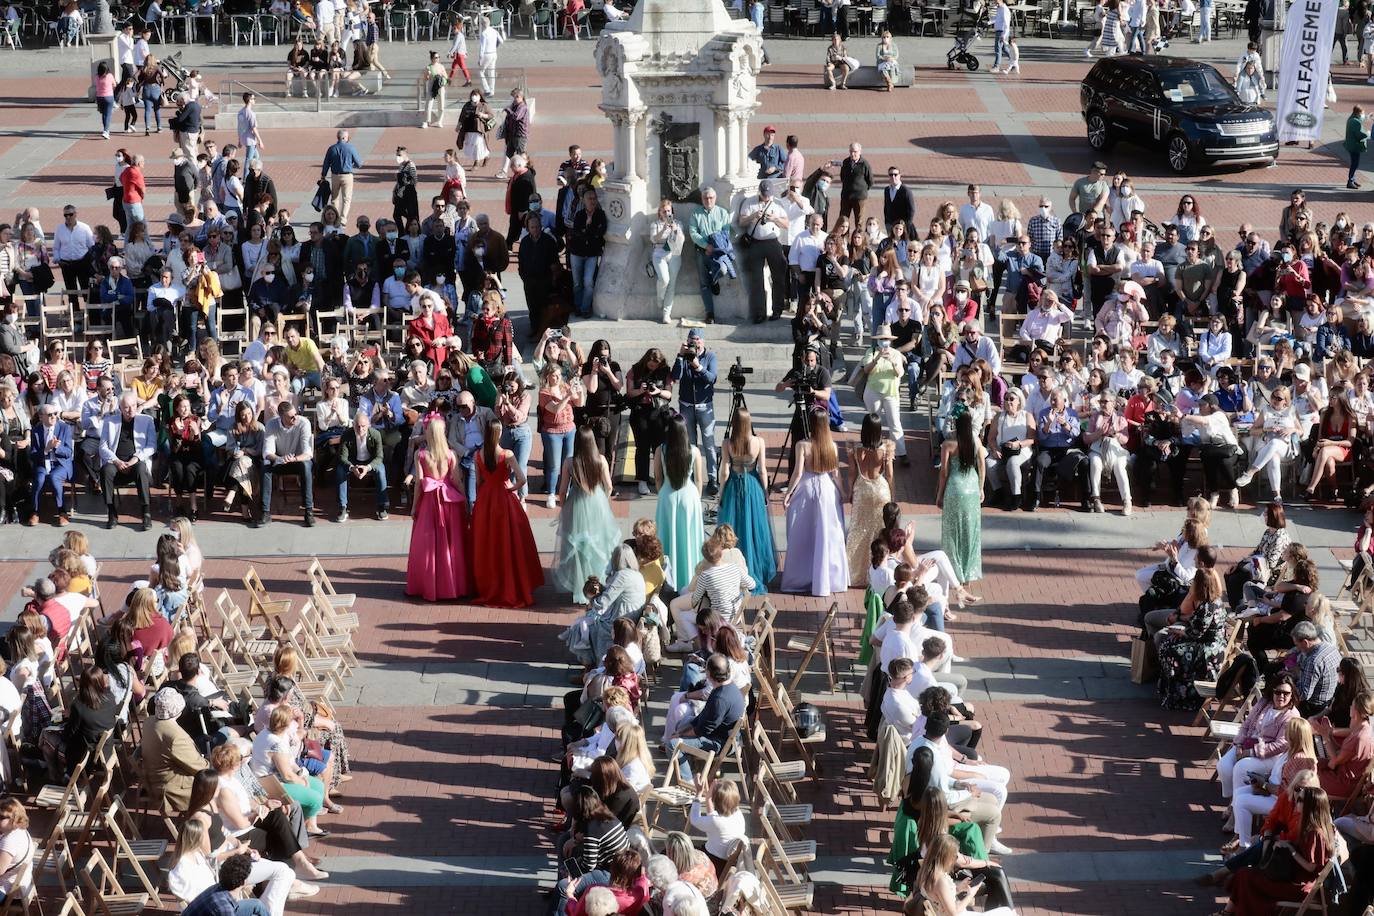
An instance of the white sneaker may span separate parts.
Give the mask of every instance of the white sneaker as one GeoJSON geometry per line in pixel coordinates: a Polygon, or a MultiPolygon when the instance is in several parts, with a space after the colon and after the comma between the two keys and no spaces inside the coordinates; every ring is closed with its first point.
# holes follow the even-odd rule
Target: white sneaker
{"type": "Polygon", "coordinates": [[[1235,480],[1237,490],[1238,489],[1242,489],[1248,486],[1253,479],[1254,473],[1248,470],[1235,480]]]}
{"type": "Polygon", "coordinates": [[[1092,54],[1092,50],[1093,49],[1089,48],[1085,50],[1085,57],[1091,59],[1093,55],[1092,54]]]}
{"type": "Polygon", "coordinates": [[[1000,840],[994,839],[993,843],[988,846],[988,852],[999,855],[1014,855],[1016,851],[1004,845],[1000,840]]]}
{"type": "Polygon", "coordinates": [[[548,495],[545,502],[546,507],[551,509],[556,508],[557,504],[556,496],[552,495],[548,495]]]}
{"type": "Polygon", "coordinates": [[[1240,504],[1240,496],[1239,489],[1232,489],[1230,492],[1230,508],[1238,508],[1240,504]]]}
{"type": "Polygon", "coordinates": [[[637,487],[639,495],[644,496],[650,495],[650,489],[647,482],[641,480],[637,482],[637,487]]]}

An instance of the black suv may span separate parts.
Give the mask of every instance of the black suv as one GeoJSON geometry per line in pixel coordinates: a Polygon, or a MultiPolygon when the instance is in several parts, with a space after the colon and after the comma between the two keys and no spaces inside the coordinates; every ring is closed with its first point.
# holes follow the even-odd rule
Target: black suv
{"type": "Polygon", "coordinates": [[[1274,116],[1268,111],[1243,103],[1230,84],[1213,66],[1189,58],[1133,55],[1101,59],[1081,82],[1080,101],[1089,143],[1095,150],[1106,151],[1117,138],[1165,147],[1172,170],[1181,174],[1202,163],[1273,163],[1279,152],[1274,116]]]}

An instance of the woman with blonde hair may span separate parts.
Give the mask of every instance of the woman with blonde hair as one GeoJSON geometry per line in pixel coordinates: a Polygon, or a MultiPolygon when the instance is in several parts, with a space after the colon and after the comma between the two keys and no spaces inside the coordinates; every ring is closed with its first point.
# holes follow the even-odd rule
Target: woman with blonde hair
{"type": "Polygon", "coordinates": [[[293,645],[280,646],[274,656],[274,672],[277,678],[289,681],[290,685],[281,701],[298,712],[305,728],[323,732],[322,744],[332,752],[333,772],[331,788],[351,779],[348,741],[341,726],[334,717],[334,712],[326,701],[308,699],[300,689],[299,684],[301,669],[299,654],[293,645]]]}
{"type": "Polygon", "coordinates": [[[0,896],[7,896],[22,879],[25,883],[23,890],[32,884],[32,875],[28,868],[35,851],[35,843],[28,830],[29,820],[26,810],[18,799],[10,797],[0,800],[0,896]]]}
{"type": "Polygon", "coordinates": [[[644,791],[651,783],[656,771],[654,762],[648,746],[643,727],[634,718],[619,718],[613,727],[615,739],[615,758],[627,783],[638,792],[644,791]]]}
{"type": "Polygon", "coordinates": [[[458,478],[459,461],[449,447],[445,422],[440,416],[429,421],[424,432],[424,444],[415,457],[416,470],[413,499],[414,512],[407,570],[406,595],[423,597],[427,601],[450,600],[471,595],[474,583],[468,547],[470,537],[467,502],[458,478]]]}
{"type": "Polygon", "coordinates": [[[1255,815],[1267,816],[1274,808],[1280,795],[1287,790],[1299,774],[1313,775],[1318,765],[1311,724],[1299,715],[1288,720],[1285,731],[1288,748],[1286,752],[1276,756],[1267,774],[1253,773],[1246,784],[1235,787],[1231,802],[1236,838],[1221,848],[1224,855],[1250,845],[1254,836],[1253,819],[1255,815]]]}
{"type": "MultiPolygon", "coordinates": [[[[935,838],[926,851],[919,870],[914,896],[923,897],[936,916],[962,916],[973,902],[976,892],[969,879],[965,877],[956,883],[952,876],[959,854],[958,843],[953,836],[943,833],[935,838]]],[[[984,916],[1016,916],[1015,911],[1008,907],[1003,906],[983,911],[984,916]]]]}
{"type": "Polygon", "coordinates": [[[811,412],[809,417],[810,438],[796,444],[796,466],[784,499],[787,520],[788,548],[782,575],[782,590],[807,593],[820,597],[847,590],[850,580],[845,538],[844,515],[838,484],[838,457],[825,410],[811,412]]]}

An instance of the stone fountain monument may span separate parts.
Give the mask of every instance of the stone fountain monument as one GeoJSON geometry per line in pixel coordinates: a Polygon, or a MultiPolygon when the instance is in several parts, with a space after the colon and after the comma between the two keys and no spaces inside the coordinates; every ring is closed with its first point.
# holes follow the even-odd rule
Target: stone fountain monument
{"type": "MultiPolygon", "coordinates": [[[[645,273],[650,254],[647,235],[661,198],[671,199],[684,230],[704,185],[716,188],[718,204],[734,212],[742,195],[757,190],[756,167],[748,160],[750,115],[758,108],[756,79],[763,57],[761,36],[752,22],[730,18],[720,0],[642,0],[628,19],[606,25],[595,49],[596,66],[603,80],[601,108],[614,125],[614,164],[600,194],[609,222],[606,248],[596,285],[595,312],[609,318],[657,318],[653,280],[645,273]]],[[[676,286],[675,316],[703,316],[695,256],[687,239],[676,286]]],[[[748,317],[742,280],[727,283],[715,300],[716,314],[723,319],[748,317]]]]}

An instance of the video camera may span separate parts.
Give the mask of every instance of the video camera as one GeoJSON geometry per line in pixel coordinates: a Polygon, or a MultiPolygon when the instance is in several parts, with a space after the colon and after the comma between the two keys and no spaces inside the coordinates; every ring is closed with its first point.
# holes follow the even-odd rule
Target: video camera
{"type": "Polygon", "coordinates": [[[747,380],[747,376],[753,374],[754,369],[750,367],[745,367],[742,363],[742,358],[737,356],[734,363],[728,371],[727,378],[733,389],[740,392],[745,387],[747,380]]]}

